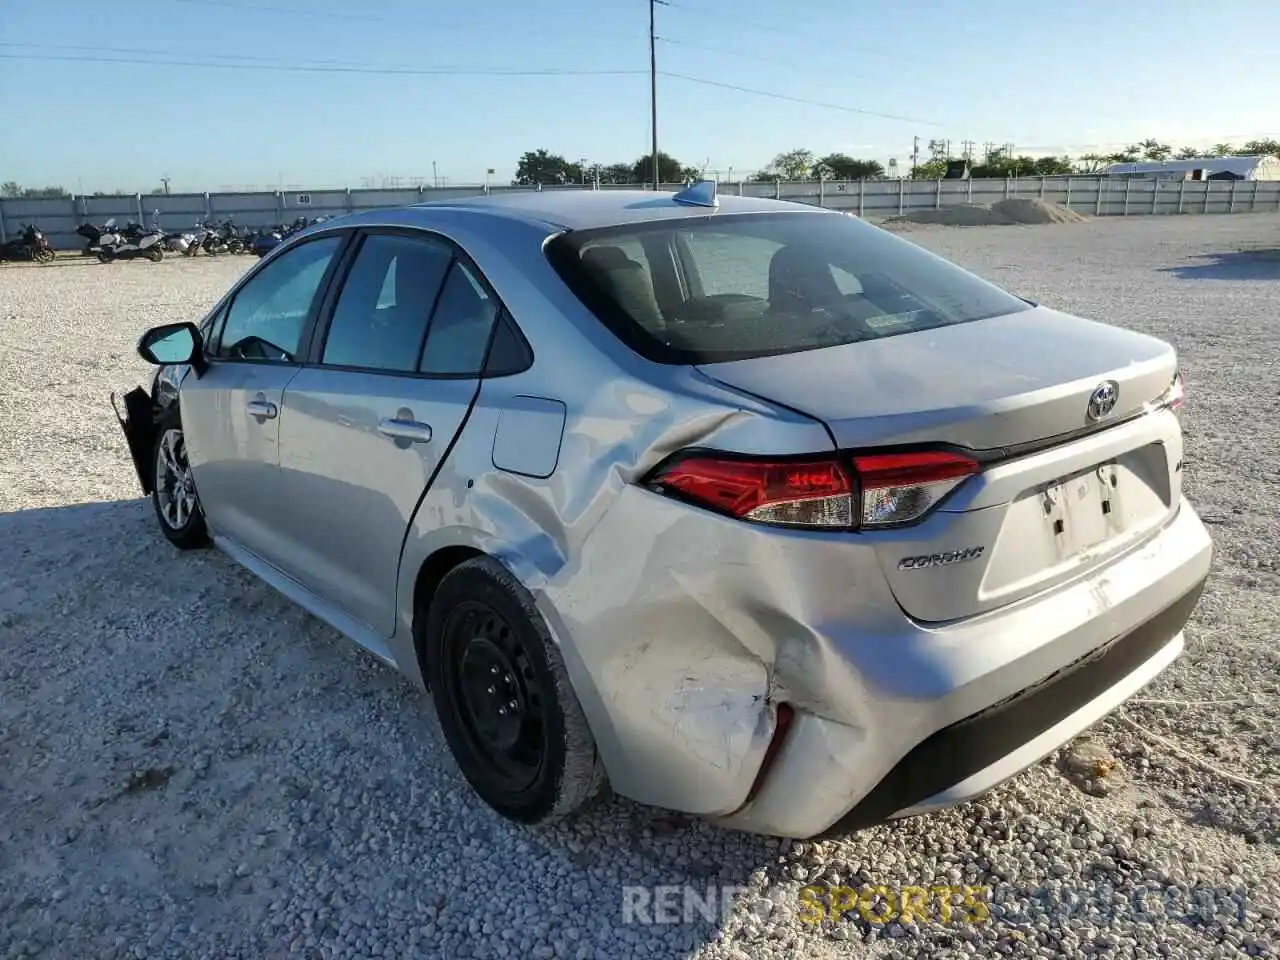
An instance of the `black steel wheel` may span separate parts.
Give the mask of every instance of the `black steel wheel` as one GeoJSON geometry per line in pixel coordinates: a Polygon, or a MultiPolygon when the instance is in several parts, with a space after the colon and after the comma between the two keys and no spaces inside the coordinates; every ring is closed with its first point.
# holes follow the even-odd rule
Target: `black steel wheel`
{"type": "Polygon", "coordinates": [[[444,627],[444,651],[450,666],[446,680],[471,752],[488,764],[490,778],[506,792],[518,792],[532,784],[546,758],[546,726],[544,693],[528,651],[500,614],[482,602],[468,601],[454,607],[444,627]]]}
{"type": "Polygon", "coordinates": [[[482,799],[507,819],[529,824],[550,822],[576,812],[602,791],[604,777],[587,721],[567,676],[562,657],[528,592],[503,565],[486,556],[456,566],[442,581],[424,614],[423,642],[429,683],[444,736],[467,781],[482,799]]]}

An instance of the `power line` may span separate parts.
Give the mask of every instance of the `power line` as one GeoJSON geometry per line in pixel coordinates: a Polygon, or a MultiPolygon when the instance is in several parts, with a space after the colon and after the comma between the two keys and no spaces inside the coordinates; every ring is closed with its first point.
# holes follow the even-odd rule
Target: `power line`
{"type": "MultiPolygon", "coordinates": [[[[714,21],[722,25],[729,24],[736,29],[754,30],[778,37],[787,37],[801,40],[830,50],[832,46],[830,38],[780,27],[774,23],[743,18],[736,13],[728,14],[703,10],[695,6],[689,6],[685,0],[670,0],[669,6],[688,15],[714,21]]],[[[876,46],[855,51],[860,57],[869,54],[877,56],[899,58],[902,51],[884,46],[876,46]]],[[[841,50],[846,56],[853,51],[848,46],[842,46],[841,50]]]]}
{"type": "MultiPolygon", "coordinates": [[[[717,45],[662,36],[657,36],[659,43],[718,53],[742,59],[794,67],[798,65],[798,59],[762,55],[748,52],[739,48],[717,45]]],[[[838,76],[842,79],[856,79],[872,81],[883,81],[883,75],[849,73],[841,69],[838,76]]]]}
{"type": "MultiPolygon", "coordinates": [[[[443,30],[473,31],[478,30],[491,32],[494,25],[475,19],[455,21],[400,15],[383,15],[372,13],[312,9],[300,7],[241,2],[234,0],[172,0],[172,2],[233,10],[240,10],[262,14],[282,14],[294,17],[313,17],[350,22],[386,23],[398,25],[417,24],[443,30]]],[[[519,25],[522,34],[542,28],[553,27],[559,33],[559,24],[536,22],[519,25]]],[[[630,33],[625,34],[619,31],[598,31],[593,29],[588,31],[592,36],[633,37],[630,33]]]]}
{"type": "Polygon", "coordinates": [[[857,107],[820,101],[726,83],[668,71],[658,71],[659,75],[694,83],[790,102],[880,118],[934,127],[943,127],[941,123],[905,116],[875,111],[857,107]]]}
{"type": "MultiPolygon", "coordinates": [[[[252,69],[279,72],[297,72],[351,74],[447,76],[488,76],[503,77],[641,75],[646,71],[633,69],[585,70],[552,68],[548,69],[463,68],[459,67],[383,68],[370,65],[354,66],[267,63],[253,63],[252,69]]],[[[2,60],[90,62],[156,66],[173,66],[214,68],[249,69],[249,65],[242,63],[203,62],[192,60],[160,59],[146,59],[122,57],[104,57],[91,55],[71,56],[36,54],[0,54],[2,60]]]]}

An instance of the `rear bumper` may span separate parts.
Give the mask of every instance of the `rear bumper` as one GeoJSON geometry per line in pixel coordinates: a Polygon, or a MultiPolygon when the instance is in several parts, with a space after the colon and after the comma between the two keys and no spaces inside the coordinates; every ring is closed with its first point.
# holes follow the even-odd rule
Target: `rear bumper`
{"type": "Polygon", "coordinates": [[[1172,663],[1183,650],[1182,628],[1203,591],[1203,582],[1153,619],[1013,699],[972,716],[935,733],[908,753],[855,807],[834,825],[833,832],[861,828],[892,818],[922,814],[974,799],[1030,766],[1121,705],[1172,663]]]}
{"type": "Polygon", "coordinates": [[[1173,662],[1183,649],[1182,631],[1203,590],[1212,558],[1212,542],[1192,508],[1184,502],[1176,517],[1156,537],[1100,570],[1050,596],[959,625],[924,631],[935,653],[931,662],[939,677],[964,680],[949,689],[936,689],[929,699],[875,696],[857,725],[801,711],[754,801],[718,821],[729,828],[782,836],[811,837],[944,808],[979,796],[1046,756],[1123,703],[1173,662]]]}

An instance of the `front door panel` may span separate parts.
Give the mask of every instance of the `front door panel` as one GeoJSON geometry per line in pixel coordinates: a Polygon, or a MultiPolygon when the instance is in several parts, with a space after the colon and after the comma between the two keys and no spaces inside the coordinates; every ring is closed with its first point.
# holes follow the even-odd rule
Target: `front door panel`
{"type": "Polygon", "coordinates": [[[273,516],[277,508],[279,491],[278,471],[280,415],[285,387],[301,368],[292,366],[261,364],[221,363],[214,361],[200,378],[190,373],[183,382],[180,395],[181,412],[188,455],[202,506],[212,531],[236,541],[270,562],[275,562],[271,552],[273,516]]]}
{"type": "Polygon", "coordinates": [[[286,389],[281,422],[281,480],[286,493],[277,516],[279,535],[276,545],[285,570],[316,593],[387,637],[394,632],[397,574],[403,538],[423,494],[467,416],[479,385],[479,379],[419,379],[310,367],[299,373],[286,389]]]}

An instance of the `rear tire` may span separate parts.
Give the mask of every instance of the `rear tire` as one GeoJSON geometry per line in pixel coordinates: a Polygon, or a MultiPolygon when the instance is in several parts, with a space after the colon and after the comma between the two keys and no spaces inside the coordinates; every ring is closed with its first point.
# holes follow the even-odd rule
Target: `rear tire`
{"type": "Polygon", "coordinates": [[[100,249],[97,254],[100,263],[110,263],[114,259],[113,255],[100,249]]]}
{"type": "Polygon", "coordinates": [[[528,591],[496,559],[481,557],[460,564],[444,577],[430,602],[425,629],[426,674],[444,736],[465,778],[480,798],[506,819],[529,825],[552,823],[579,811],[604,790],[605,777],[585,715],[571,685],[560,652],[528,591]]]}
{"type": "Polygon", "coordinates": [[[145,255],[152,263],[160,263],[163,259],[164,253],[162,248],[157,244],[147,249],[145,255]]]}
{"type": "Polygon", "coordinates": [[[152,463],[155,471],[152,498],[153,507],[162,532],[173,545],[182,550],[198,549],[208,544],[208,532],[186,455],[185,440],[180,419],[175,413],[161,419],[157,427],[152,463]]]}

